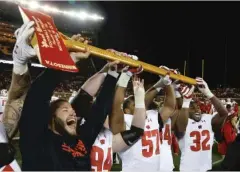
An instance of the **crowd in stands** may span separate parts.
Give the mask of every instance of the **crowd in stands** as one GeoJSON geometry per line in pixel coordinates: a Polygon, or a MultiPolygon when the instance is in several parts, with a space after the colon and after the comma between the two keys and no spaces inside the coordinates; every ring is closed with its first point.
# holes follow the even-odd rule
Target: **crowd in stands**
{"type": "MultiPolygon", "coordinates": [[[[58,92],[62,92],[63,89],[65,94],[70,94],[74,91],[77,91],[80,87],[79,81],[77,79],[73,78],[71,78],[68,82],[62,83],[57,87],[55,91],[58,92]]],[[[214,89],[213,92],[217,97],[221,98],[225,98],[229,97],[234,98],[240,98],[240,88],[216,88],[218,89],[214,89]]],[[[0,73],[0,90],[3,89],[8,89],[10,85],[11,81],[11,71],[6,72],[6,71],[0,73]]],[[[132,91],[134,90],[129,89],[126,93],[126,98],[128,95],[132,95],[132,91]]],[[[196,96],[200,99],[203,98],[203,95],[199,94],[196,96]]]]}
{"type": "MultiPolygon", "coordinates": [[[[73,79],[75,78],[70,78],[68,82],[60,83],[58,87],[57,87],[55,91],[58,93],[56,94],[66,95],[64,94],[68,95],[72,93],[74,91],[78,90],[80,87],[79,81],[75,80],[73,79]]],[[[11,71],[4,71],[6,72],[1,72],[0,75],[0,90],[5,89],[9,89],[9,88],[11,81],[11,71]]],[[[61,95],[60,97],[62,97],[61,95]]],[[[63,97],[65,97],[64,95],[63,97]]]]}
{"type": "Polygon", "coordinates": [[[217,88],[217,89],[213,91],[216,96],[219,97],[230,97],[235,98],[240,97],[240,88],[217,88]]]}

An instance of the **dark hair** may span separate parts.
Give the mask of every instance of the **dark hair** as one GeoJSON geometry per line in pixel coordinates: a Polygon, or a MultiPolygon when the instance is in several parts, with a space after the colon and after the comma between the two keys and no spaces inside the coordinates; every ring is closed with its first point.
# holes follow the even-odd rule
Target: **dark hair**
{"type": "Polygon", "coordinates": [[[59,99],[52,101],[50,104],[50,110],[51,116],[55,114],[56,110],[64,103],[69,102],[67,100],[63,99],[59,99]]]}
{"type": "Polygon", "coordinates": [[[127,98],[126,99],[123,103],[123,112],[127,107],[128,109],[130,104],[133,100],[134,102],[134,97],[135,96],[131,95],[127,98]]]}
{"type": "Polygon", "coordinates": [[[64,103],[69,102],[67,100],[63,99],[60,98],[60,99],[55,100],[51,102],[50,103],[50,111],[49,122],[49,126],[51,126],[53,121],[53,116],[54,118],[57,109],[64,103]]]}
{"type": "Polygon", "coordinates": [[[199,104],[195,101],[191,101],[190,104],[190,106],[198,105],[199,104]]]}

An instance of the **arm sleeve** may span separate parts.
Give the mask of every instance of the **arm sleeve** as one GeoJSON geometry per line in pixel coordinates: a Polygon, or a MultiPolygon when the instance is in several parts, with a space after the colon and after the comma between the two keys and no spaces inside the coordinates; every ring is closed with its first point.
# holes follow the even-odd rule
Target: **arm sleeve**
{"type": "Polygon", "coordinates": [[[101,129],[103,128],[103,124],[107,116],[110,112],[111,107],[117,79],[109,75],[108,74],[103,84],[103,86],[100,92],[92,106],[90,113],[87,118],[86,122],[84,124],[80,125],[79,130],[78,132],[80,136],[85,143],[86,146],[90,149],[94,142],[101,129]]]}
{"type": "Polygon", "coordinates": [[[86,92],[85,90],[81,89],[80,89],[79,93],[74,97],[71,103],[73,108],[75,111],[78,117],[79,117],[83,118],[87,120],[88,118],[88,114],[89,116],[92,105],[93,97],[86,92]]]}
{"type": "Polygon", "coordinates": [[[45,136],[45,132],[48,128],[48,124],[50,117],[49,104],[54,90],[57,85],[66,77],[67,73],[50,69],[46,69],[42,74],[40,74],[32,84],[26,96],[23,107],[22,114],[20,121],[19,127],[20,131],[20,147],[23,157],[25,152],[30,153],[34,156],[34,150],[39,149],[38,146],[40,147],[43,141],[45,136]]]}

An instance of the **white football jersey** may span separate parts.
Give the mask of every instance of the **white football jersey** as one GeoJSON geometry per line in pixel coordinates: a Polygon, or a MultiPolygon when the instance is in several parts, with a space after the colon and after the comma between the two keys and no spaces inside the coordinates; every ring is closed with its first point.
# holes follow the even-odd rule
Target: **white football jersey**
{"type": "MultiPolygon", "coordinates": [[[[21,171],[21,170],[16,160],[13,160],[9,165],[3,166],[4,167],[0,168],[0,171],[17,171],[15,172],[21,171]]],[[[0,143],[7,143],[8,141],[4,126],[3,125],[0,121],[0,143]]]]}
{"type": "Polygon", "coordinates": [[[180,171],[201,171],[199,172],[205,171],[203,172],[210,170],[212,167],[212,148],[214,140],[214,132],[212,131],[212,127],[211,122],[214,115],[204,114],[202,114],[202,116],[201,121],[197,122],[189,118],[185,134],[182,139],[179,140],[179,144],[181,152],[180,169],[180,171]]]}
{"type": "Polygon", "coordinates": [[[7,101],[7,97],[3,96],[0,96],[0,121],[2,121],[3,112],[4,112],[5,105],[7,101]]]}
{"type": "Polygon", "coordinates": [[[92,171],[110,171],[112,166],[112,146],[113,136],[112,132],[108,129],[104,128],[99,134],[95,141],[95,142],[92,147],[91,154],[91,167],[92,171]]]}
{"type": "Polygon", "coordinates": [[[172,154],[172,140],[171,123],[171,118],[169,118],[166,123],[165,123],[161,133],[160,132],[161,136],[160,155],[160,171],[173,171],[174,167],[173,159],[172,154]]]}
{"type": "MultiPolygon", "coordinates": [[[[159,131],[158,116],[158,112],[153,110],[150,110],[145,113],[147,113],[147,117],[145,123],[144,135],[143,135],[141,139],[136,142],[133,146],[124,151],[120,153],[119,154],[122,160],[122,171],[158,171],[159,169],[160,157],[159,158],[160,152],[160,142],[159,131]]],[[[128,114],[124,115],[126,125],[126,129],[129,130],[132,122],[133,116],[128,114]]]]}

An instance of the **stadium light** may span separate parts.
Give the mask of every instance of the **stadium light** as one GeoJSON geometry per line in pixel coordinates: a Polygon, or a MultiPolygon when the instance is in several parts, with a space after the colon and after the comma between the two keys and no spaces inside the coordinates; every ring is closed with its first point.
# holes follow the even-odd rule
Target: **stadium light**
{"type": "Polygon", "coordinates": [[[80,19],[85,20],[88,16],[89,15],[85,12],[80,12],[78,16],[80,19]]]}
{"type": "Polygon", "coordinates": [[[34,9],[38,9],[40,6],[38,2],[36,1],[30,1],[29,4],[29,8],[34,9]]]}
{"type": "Polygon", "coordinates": [[[89,14],[88,12],[84,11],[79,12],[73,11],[69,11],[61,10],[55,7],[52,7],[46,4],[39,4],[38,1],[34,0],[30,1],[24,0],[11,0],[11,2],[14,2],[21,5],[26,6],[29,8],[34,10],[39,9],[49,13],[61,13],[67,16],[68,16],[80,19],[81,20],[88,20],[99,21],[104,20],[104,17],[100,16],[96,14],[89,14]]]}
{"type": "Polygon", "coordinates": [[[101,18],[103,17],[96,15],[98,14],[94,14],[90,16],[93,20],[98,20],[99,19],[103,20],[105,18],[101,18]]]}
{"type": "Polygon", "coordinates": [[[67,11],[67,15],[68,15],[72,17],[76,17],[77,15],[78,14],[73,11],[69,11],[68,13],[67,11]]]}
{"type": "Polygon", "coordinates": [[[25,0],[19,0],[19,3],[23,5],[27,5],[29,3],[25,0]]]}
{"type": "Polygon", "coordinates": [[[55,8],[50,8],[50,12],[51,11],[55,13],[59,13],[61,11],[59,9],[55,8]]]}
{"type": "Polygon", "coordinates": [[[52,10],[50,6],[46,5],[42,6],[41,7],[42,10],[47,12],[51,12],[51,10],[52,10]]]}
{"type": "MultiPolygon", "coordinates": [[[[32,66],[40,68],[46,68],[46,67],[40,64],[35,63],[31,63],[31,67],[32,66]]],[[[13,61],[7,60],[0,60],[0,63],[7,64],[13,64],[13,61]]]]}

